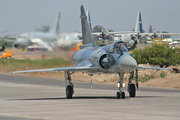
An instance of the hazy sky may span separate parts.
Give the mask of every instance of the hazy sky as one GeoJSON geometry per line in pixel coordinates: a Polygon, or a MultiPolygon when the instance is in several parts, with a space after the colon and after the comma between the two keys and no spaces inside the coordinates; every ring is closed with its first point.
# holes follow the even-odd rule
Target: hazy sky
{"type": "Polygon", "coordinates": [[[180,0],[0,0],[0,32],[10,30],[9,32],[5,33],[0,33],[1,38],[5,35],[18,35],[27,32],[35,31],[36,29],[46,25],[52,26],[58,13],[61,12],[60,25],[60,33],[66,32],[70,32],[81,31],[81,24],[79,16],[80,16],[80,6],[83,4],[86,11],[90,11],[92,27],[96,25],[100,25],[107,29],[112,29],[116,31],[127,31],[131,30],[135,27],[137,12],[140,11],[142,16],[143,29],[148,32],[149,25],[152,25],[153,29],[155,28],[161,32],[163,31],[174,32],[180,32],[180,0]]]}

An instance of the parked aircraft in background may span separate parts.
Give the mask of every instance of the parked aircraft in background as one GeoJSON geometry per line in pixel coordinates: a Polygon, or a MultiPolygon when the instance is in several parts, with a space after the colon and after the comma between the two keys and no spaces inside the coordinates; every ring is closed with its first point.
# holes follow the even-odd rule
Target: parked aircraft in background
{"type": "Polygon", "coordinates": [[[162,42],[168,42],[169,45],[174,45],[172,46],[176,45],[180,45],[180,39],[179,38],[177,39],[173,38],[175,39],[169,38],[165,38],[167,39],[163,39],[162,42]]]}
{"type": "MultiPolygon", "coordinates": [[[[139,12],[138,13],[137,20],[136,22],[135,31],[126,31],[116,32],[112,32],[104,31],[106,32],[105,34],[103,30],[102,34],[101,32],[95,32],[91,34],[96,35],[98,35],[102,37],[102,39],[104,39],[108,36],[110,35],[114,35],[114,37],[115,41],[120,40],[122,40],[128,45],[129,49],[134,49],[136,46],[138,42],[137,37],[137,35],[131,35],[133,32],[133,34],[137,34],[138,31],[143,32],[142,25],[141,16],[139,12]],[[121,34],[116,34],[119,33],[121,34]]],[[[82,43],[82,33],[75,32],[73,33],[62,33],[58,35],[57,40],[57,46],[63,49],[67,49],[75,46],[80,43],[82,43]]],[[[90,26],[91,31],[92,31],[91,22],[90,13],[88,10],[86,13],[89,26],[90,26]]]]}
{"type": "Polygon", "coordinates": [[[137,44],[139,39],[141,36],[140,37],[139,33],[143,33],[142,22],[141,18],[141,14],[142,13],[138,12],[137,17],[135,28],[135,31],[126,31],[112,32],[108,32],[108,30],[106,31],[103,30],[102,33],[100,32],[93,33],[93,35],[97,35],[101,36],[102,39],[105,39],[109,37],[109,36],[113,36],[114,40],[115,43],[116,41],[120,40],[124,41],[127,45],[129,49],[130,50],[135,48],[137,44]]]}
{"type": "Polygon", "coordinates": [[[156,38],[154,39],[148,40],[147,43],[151,44],[155,43],[156,44],[168,44],[173,46],[178,45],[180,45],[180,41],[179,43],[180,39],[164,38],[166,39],[157,38],[156,40],[156,38]]]}
{"type": "Polygon", "coordinates": [[[128,50],[130,50],[135,49],[138,43],[139,43],[139,39],[144,36],[148,36],[150,38],[155,38],[163,36],[167,36],[180,35],[180,33],[155,33],[157,32],[151,33],[143,33],[142,23],[141,14],[142,13],[138,12],[137,17],[135,29],[135,31],[123,31],[115,32],[117,31],[113,32],[108,32],[108,30],[104,32],[104,30],[101,34],[101,32],[93,33],[93,35],[95,34],[101,36],[101,38],[105,39],[109,37],[111,34],[114,38],[114,41],[121,40],[122,40],[127,44],[128,48],[128,50]]]}
{"type": "Polygon", "coordinates": [[[56,20],[54,25],[48,33],[40,32],[30,32],[24,33],[19,36],[18,37],[14,45],[15,48],[18,48],[23,49],[28,47],[29,46],[36,45],[46,48],[50,51],[51,51],[55,48],[57,40],[56,38],[58,33],[59,27],[60,13],[58,13],[58,16],[56,20]]]}
{"type": "Polygon", "coordinates": [[[130,53],[128,52],[126,44],[124,41],[119,40],[112,44],[101,47],[97,47],[87,20],[87,18],[83,5],[79,8],[81,9],[81,13],[80,17],[81,19],[82,33],[83,41],[83,45],[80,46],[81,49],[75,52],[72,57],[72,62],[74,65],[74,67],[55,68],[43,69],[34,70],[16,71],[11,73],[18,73],[39,72],[41,72],[64,71],[65,75],[66,87],[66,97],[71,99],[74,92],[74,88],[73,84],[71,80],[71,74],[78,71],[83,72],[81,73],[86,73],[91,76],[94,74],[118,74],[120,78],[119,79],[118,86],[119,90],[117,93],[117,98],[125,98],[125,93],[120,88],[124,86],[123,81],[125,71],[126,72],[131,72],[131,74],[128,85],[128,90],[130,97],[135,97],[136,93],[136,91],[135,84],[132,83],[132,79],[134,74],[134,71],[136,71],[136,85],[138,89],[138,70],[143,69],[172,70],[169,68],[152,67],[142,66],[138,66],[136,61],[130,53]]]}

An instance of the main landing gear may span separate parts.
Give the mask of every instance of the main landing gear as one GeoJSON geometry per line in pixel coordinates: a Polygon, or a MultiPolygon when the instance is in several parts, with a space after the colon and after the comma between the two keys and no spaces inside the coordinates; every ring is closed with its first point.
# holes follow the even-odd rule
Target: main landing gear
{"type": "Polygon", "coordinates": [[[71,76],[69,75],[73,74],[68,71],[66,71],[64,72],[65,76],[66,88],[66,97],[67,99],[71,99],[73,95],[74,91],[74,85],[73,85],[71,80],[71,76]]]}
{"type": "MultiPolygon", "coordinates": [[[[71,99],[73,95],[74,91],[74,86],[71,80],[71,74],[75,73],[74,72],[70,73],[70,71],[65,71],[64,74],[65,74],[66,90],[66,97],[67,99],[71,99]]],[[[131,97],[135,97],[136,95],[136,88],[137,87],[138,90],[138,72],[136,69],[136,85],[135,87],[135,84],[132,83],[132,80],[134,76],[134,71],[130,72],[131,75],[130,76],[128,84],[128,88],[129,96],[131,97]]],[[[118,86],[119,90],[116,95],[118,100],[120,98],[125,99],[125,91],[124,93],[121,89],[121,87],[123,87],[126,85],[123,83],[124,73],[118,73],[119,77],[120,78],[117,86],[118,86]]]]}
{"type": "MultiPolygon", "coordinates": [[[[129,96],[131,97],[135,97],[136,95],[136,88],[137,87],[138,90],[138,72],[136,69],[136,85],[135,87],[135,84],[132,83],[132,80],[134,76],[134,71],[130,72],[131,75],[130,76],[128,84],[128,90],[127,91],[129,92],[129,96]]],[[[124,92],[121,90],[122,89],[120,88],[125,86],[123,82],[124,74],[125,73],[118,73],[118,74],[120,78],[120,79],[117,85],[119,89],[119,93],[118,91],[116,95],[118,100],[120,98],[125,99],[125,92],[124,92]]]]}
{"type": "Polygon", "coordinates": [[[138,70],[136,70],[136,80],[135,78],[136,81],[136,87],[135,86],[135,84],[132,83],[132,80],[134,76],[134,71],[130,72],[130,76],[129,80],[128,87],[129,96],[131,97],[135,97],[136,95],[136,88],[137,87],[138,90],[138,70]]]}

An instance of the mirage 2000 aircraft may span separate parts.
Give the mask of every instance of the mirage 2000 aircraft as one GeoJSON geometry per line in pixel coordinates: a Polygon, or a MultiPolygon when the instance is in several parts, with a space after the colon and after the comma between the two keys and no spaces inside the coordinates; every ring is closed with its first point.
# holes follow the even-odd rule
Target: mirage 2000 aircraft
{"type": "Polygon", "coordinates": [[[142,66],[138,66],[136,61],[130,53],[128,52],[126,44],[124,41],[116,41],[115,43],[105,46],[101,47],[97,47],[97,46],[91,32],[87,19],[83,5],[79,8],[81,9],[81,13],[80,17],[81,19],[82,33],[83,41],[83,45],[80,46],[81,49],[75,52],[72,57],[72,62],[74,65],[74,67],[55,68],[43,69],[32,70],[18,71],[12,72],[13,74],[16,73],[40,72],[46,72],[51,71],[49,72],[58,71],[64,71],[65,78],[66,84],[66,97],[68,98],[72,98],[74,92],[74,88],[73,84],[71,80],[71,74],[72,74],[78,71],[84,73],[86,73],[91,76],[94,74],[117,74],[119,75],[119,79],[118,86],[119,90],[117,93],[117,98],[125,98],[125,93],[120,88],[124,86],[123,81],[123,77],[125,72],[130,72],[131,74],[130,79],[128,85],[128,90],[130,97],[135,97],[136,93],[136,88],[137,86],[138,89],[138,74],[137,70],[143,69],[172,70],[169,68],[152,67],[142,66]],[[132,83],[132,79],[134,74],[134,71],[136,71],[136,86],[132,83]]]}
{"type": "Polygon", "coordinates": [[[56,38],[58,33],[59,27],[60,14],[59,12],[56,20],[53,26],[50,31],[46,33],[44,32],[30,32],[24,33],[19,36],[18,37],[15,43],[14,42],[14,47],[18,49],[19,47],[19,49],[23,49],[31,45],[37,45],[45,48],[50,51],[52,51],[56,46],[57,39],[56,38]]]}

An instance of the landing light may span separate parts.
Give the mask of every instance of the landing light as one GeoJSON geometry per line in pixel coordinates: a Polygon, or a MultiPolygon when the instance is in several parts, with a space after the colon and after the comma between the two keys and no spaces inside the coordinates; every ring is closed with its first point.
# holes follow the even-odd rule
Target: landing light
{"type": "Polygon", "coordinates": [[[122,86],[119,84],[121,83],[117,83],[117,87],[120,88],[118,87],[125,87],[125,83],[122,83],[122,86]]]}
{"type": "Polygon", "coordinates": [[[125,83],[124,84],[123,82],[122,87],[125,87],[125,83]]]}
{"type": "Polygon", "coordinates": [[[120,87],[120,83],[117,83],[117,87],[119,88],[120,87]]]}

